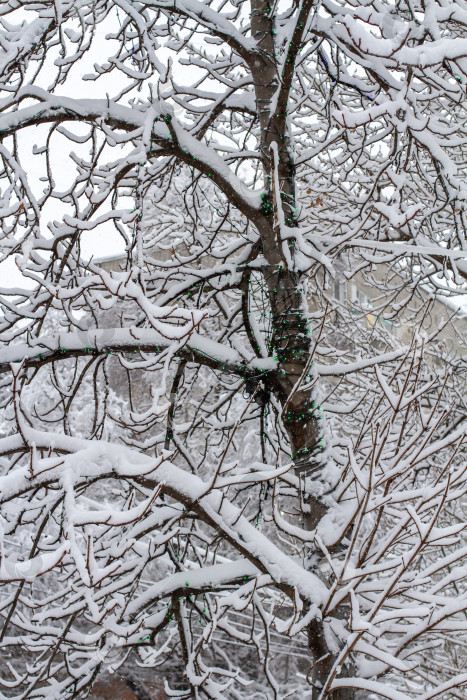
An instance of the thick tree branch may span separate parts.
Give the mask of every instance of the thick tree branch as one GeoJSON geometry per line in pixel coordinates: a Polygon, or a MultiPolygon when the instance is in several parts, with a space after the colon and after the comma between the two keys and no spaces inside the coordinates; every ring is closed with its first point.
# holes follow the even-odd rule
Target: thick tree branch
{"type": "MultiPolygon", "coordinates": [[[[245,37],[229,20],[228,17],[214,10],[208,5],[197,0],[139,0],[138,4],[142,6],[156,8],[178,15],[192,19],[199,23],[213,35],[218,37],[224,41],[243,58],[248,66],[252,58],[252,53],[256,47],[256,43],[253,39],[245,37]]],[[[123,2],[119,0],[118,4],[126,10],[128,7],[128,2],[123,2]]]]}
{"type": "MultiPolygon", "coordinates": [[[[17,133],[20,129],[46,123],[60,123],[71,121],[101,123],[116,129],[122,129],[128,134],[124,141],[138,140],[143,143],[147,158],[171,154],[210,178],[237,208],[257,225],[267,225],[267,218],[261,213],[262,191],[250,191],[217,153],[188,133],[172,116],[169,108],[161,103],[152,105],[141,111],[106,100],[92,99],[75,99],[53,95],[39,88],[26,87],[20,90],[14,103],[18,104],[23,100],[31,97],[40,100],[40,104],[12,111],[4,112],[0,119],[0,140],[17,133]]],[[[0,107],[4,109],[12,106],[12,101],[9,97],[0,107]]]]}
{"type": "MultiPolygon", "coordinates": [[[[157,354],[169,349],[174,350],[174,339],[166,337],[154,330],[134,328],[128,329],[112,328],[85,332],[86,340],[81,332],[57,334],[42,337],[33,344],[14,344],[0,349],[0,374],[11,371],[10,365],[24,362],[26,368],[38,368],[45,364],[74,357],[86,357],[139,352],[157,354]]],[[[181,347],[172,353],[176,357],[244,378],[254,378],[263,373],[273,373],[276,368],[276,362],[270,358],[255,358],[248,363],[233,349],[212,340],[195,332],[191,332],[185,342],[179,343],[181,347]]]]}

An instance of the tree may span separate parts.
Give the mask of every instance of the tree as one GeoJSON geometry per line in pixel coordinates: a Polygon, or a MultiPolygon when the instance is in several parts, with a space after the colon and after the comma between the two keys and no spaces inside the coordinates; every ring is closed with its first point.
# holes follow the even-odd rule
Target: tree
{"type": "Polygon", "coordinates": [[[0,134],[3,163],[1,201],[3,259],[15,260],[25,285],[2,288],[2,346],[0,350],[5,431],[1,446],[3,624],[0,643],[12,656],[1,680],[5,697],[44,698],[84,697],[104,667],[163,668],[170,697],[297,697],[354,699],[359,691],[385,698],[454,697],[467,680],[457,661],[455,648],[466,644],[465,548],[458,544],[465,525],[459,510],[466,493],[464,360],[442,340],[448,318],[434,327],[427,296],[466,293],[466,244],[465,3],[372,3],[162,0],[10,1],[2,5],[0,134]],[[127,259],[124,269],[110,271],[82,254],[82,244],[111,224],[122,239],[127,259]],[[331,289],[357,274],[371,290],[371,321],[366,303],[338,304],[331,289]],[[290,637],[298,640],[301,662],[288,673],[272,659],[290,637]],[[72,184],[57,182],[55,153],[68,147],[72,184]],[[414,328],[412,343],[400,344],[386,325],[401,318],[414,328]],[[98,99],[86,97],[85,80],[101,91],[98,99]],[[45,186],[40,193],[32,158],[37,161],[45,186]],[[259,662],[245,655],[253,645],[259,662]],[[22,560],[11,558],[20,543],[22,560]]]}

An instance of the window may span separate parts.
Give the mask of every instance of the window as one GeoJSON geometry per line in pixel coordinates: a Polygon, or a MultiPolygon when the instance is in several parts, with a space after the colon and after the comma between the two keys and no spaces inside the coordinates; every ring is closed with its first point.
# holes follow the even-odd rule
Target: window
{"type": "Polygon", "coordinates": [[[335,279],[333,287],[333,294],[336,300],[344,304],[347,299],[347,290],[346,281],[344,280],[335,279]]]}
{"type": "Polygon", "coordinates": [[[354,283],[352,283],[351,290],[351,301],[358,306],[368,310],[372,309],[373,305],[369,296],[360,288],[354,283]]]}

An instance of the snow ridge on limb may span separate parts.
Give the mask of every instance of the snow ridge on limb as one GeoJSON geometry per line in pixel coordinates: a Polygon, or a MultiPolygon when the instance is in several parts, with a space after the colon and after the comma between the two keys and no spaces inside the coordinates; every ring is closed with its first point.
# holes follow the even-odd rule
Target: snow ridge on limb
{"type": "MultiPolygon", "coordinates": [[[[54,95],[40,88],[28,86],[20,89],[13,102],[18,104],[24,99],[31,97],[38,99],[39,104],[5,113],[0,118],[0,135],[6,137],[15,133],[20,129],[37,124],[50,123],[62,123],[68,121],[81,121],[108,125],[128,132],[126,140],[130,142],[147,132],[145,157],[168,154],[177,156],[192,167],[209,176],[243,213],[257,220],[261,219],[261,197],[262,191],[250,192],[219,155],[200,141],[189,134],[172,116],[172,108],[163,104],[156,105],[152,103],[143,108],[136,110],[108,100],[90,99],[76,99],[54,95]]],[[[11,98],[5,98],[3,108],[8,107],[12,102],[11,98]]]]}
{"type": "MultiPolygon", "coordinates": [[[[239,53],[248,64],[251,60],[251,52],[256,46],[254,39],[245,37],[243,33],[239,32],[236,26],[230,20],[229,15],[214,11],[207,3],[202,3],[197,0],[150,0],[139,0],[138,4],[142,7],[148,7],[164,9],[189,18],[198,22],[213,35],[218,37],[224,41],[239,53]]],[[[236,14],[234,11],[230,16],[234,18],[236,14]]],[[[124,5],[129,5],[126,1],[124,5]]]]}
{"type": "MultiPolygon", "coordinates": [[[[86,346],[83,347],[83,332],[56,334],[39,338],[27,344],[13,344],[0,349],[0,373],[10,372],[10,364],[25,361],[25,367],[39,367],[44,364],[74,357],[89,357],[128,352],[156,353],[172,348],[174,356],[179,357],[223,371],[240,376],[255,376],[260,372],[275,371],[276,363],[269,358],[256,358],[247,363],[239,353],[192,330],[198,325],[199,320],[191,324],[187,322],[186,327],[162,322],[160,331],[135,327],[127,329],[115,328],[86,331],[86,346]]],[[[175,312],[171,317],[176,320],[178,316],[175,312]]]]}
{"type": "MultiPolygon", "coordinates": [[[[4,476],[0,476],[0,503],[6,503],[17,497],[21,497],[39,488],[56,486],[77,491],[81,485],[94,478],[122,477],[141,481],[146,486],[160,486],[162,491],[169,494],[186,507],[180,516],[187,515],[192,509],[222,531],[234,547],[263,573],[268,573],[273,581],[280,585],[293,597],[295,588],[301,596],[316,606],[322,605],[326,598],[326,586],[313,574],[304,570],[299,563],[295,563],[242,516],[242,511],[216,492],[212,485],[176,467],[164,456],[154,459],[120,445],[111,444],[101,441],[89,442],[56,434],[29,430],[25,432],[28,441],[34,441],[36,448],[53,444],[55,449],[66,451],[68,455],[50,459],[37,460],[33,469],[27,466],[18,468],[4,476]]],[[[214,572],[218,571],[217,585],[223,585],[222,572],[230,572],[230,579],[252,574],[251,565],[246,565],[239,571],[235,562],[197,575],[193,581],[194,588],[199,580],[201,588],[207,585],[216,589],[216,576],[214,572]]],[[[66,516],[71,526],[80,525],[84,512],[77,509],[74,499],[64,499],[71,504],[66,516]]],[[[155,594],[154,588],[127,609],[130,616],[143,608],[155,594]]],[[[0,452],[11,449],[11,438],[6,438],[4,443],[0,439],[0,452]]],[[[174,576],[173,585],[177,590],[181,585],[181,577],[174,576]]],[[[26,443],[21,446],[15,441],[18,449],[27,448],[26,443]]],[[[167,595],[162,586],[160,595],[167,595]]],[[[60,551],[60,557],[68,550],[64,549],[60,551]]]]}

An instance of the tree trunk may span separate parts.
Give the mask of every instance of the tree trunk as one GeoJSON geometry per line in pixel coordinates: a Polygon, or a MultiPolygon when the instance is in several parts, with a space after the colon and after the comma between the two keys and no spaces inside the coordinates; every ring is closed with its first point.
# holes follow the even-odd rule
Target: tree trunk
{"type": "MultiPolygon", "coordinates": [[[[312,684],[312,696],[311,700],[319,700],[322,689],[331,672],[337,656],[336,651],[332,650],[328,644],[325,637],[323,623],[316,619],[308,626],[308,642],[313,658],[313,666],[309,674],[312,684]]],[[[342,688],[331,692],[330,697],[334,700],[355,700],[357,696],[357,690],[350,688],[342,688]]],[[[339,676],[344,677],[354,676],[352,665],[347,663],[340,671],[339,676]]],[[[344,606],[333,616],[346,619],[348,615],[348,607],[344,606]]]]}
{"type": "MultiPolygon", "coordinates": [[[[259,230],[263,255],[267,263],[263,272],[268,291],[273,326],[272,349],[279,364],[278,373],[271,387],[283,408],[283,420],[289,439],[296,473],[303,476],[318,475],[322,468],[322,438],[313,389],[296,388],[297,383],[304,384],[307,378],[311,348],[310,332],[307,326],[300,274],[294,268],[294,238],[282,242],[280,220],[289,228],[296,227],[295,182],[295,169],[291,147],[287,116],[287,100],[277,102],[273,114],[271,109],[282,76],[279,76],[275,58],[279,48],[275,44],[274,16],[267,0],[251,0],[251,24],[253,37],[257,40],[259,49],[254,59],[252,71],[255,85],[257,113],[261,129],[261,147],[266,195],[264,199],[264,213],[268,215],[269,225],[259,230]],[[279,184],[279,194],[274,184],[279,184]]],[[[328,648],[322,621],[315,619],[308,628],[309,647],[312,655],[310,677],[313,684],[313,700],[317,700],[333,666],[338,652],[328,648]]],[[[314,529],[326,512],[324,505],[315,499],[307,503],[308,509],[302,520],[304,527],[309,530],[314,529]]],[[[356,695],[354,689],[342,689],[331,694],[337,700],[355,700],[356,695]]],[[[340,674],[352,675],[351,669],[341,669],[340,674]]],[[[347,618],[347,607],[337,615],[347,618]]]]}
{"type": "Polygon", "coordinates": [[[299,472],[319,467],[320,437],[317,409],[314,404],[312,390],[292,392],[297,382],[304,376],[310,354],[311,342],[305,316],[302,289],[299,275],[293,268],[293,238],[288,241],[289,257],[285,253],[278,220],[281,213],[286,226],[293,228],[296,224],[295,213],[295,171],[287,124],[287,104],[278,104],[271,118],[271,103],[279,84],[275,59],[274,18],[269,16],[267,0],[252,0],[252,34],[258,41],[260,49],[253,63],[253,76],[255,85],[257,109],[261,130],[261,145],[266,190],[265,213],[269,214],[269,226],[265,225],[260,231],[262,251],[267,263],[263,272],[268,292],[272,315],[273,333],[272,343],[275,356],[279,361],[279,372],[273,388],[281,403],[286,409],[283,419],[290,439],[293,459],[299,472]],[[272,153],[274,149],[278,156],[277,171],[280,190],[280,201],[276,201],[272,184],[273,174],[272,153]]]}

